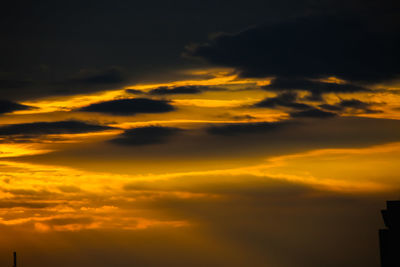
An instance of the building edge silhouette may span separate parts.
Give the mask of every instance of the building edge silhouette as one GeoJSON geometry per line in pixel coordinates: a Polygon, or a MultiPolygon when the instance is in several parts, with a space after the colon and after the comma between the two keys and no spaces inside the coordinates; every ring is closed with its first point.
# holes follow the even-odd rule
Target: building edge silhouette
{"type": "Polygon", "coordinates": [[[386,201],[386,209],[380,211],[381,212],[386,229],[380,229],[379,231],[380,253],[381,267],[400,267],[400,200],[395,200],[391,201],[386,201]]]}

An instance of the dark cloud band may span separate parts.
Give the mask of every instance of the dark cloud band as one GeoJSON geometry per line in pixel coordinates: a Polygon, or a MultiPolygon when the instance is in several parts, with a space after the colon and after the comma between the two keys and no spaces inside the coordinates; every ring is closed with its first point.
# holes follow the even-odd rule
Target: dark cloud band
{"type": "Polygon", "coordinates": [[[168,87],[162,86],[164,87],[159,87],[150,91],[149,93],[153,95],[164,95],[183,94],[197,94],[202,92],[208,89],[207,87],[201,86],[184,86],[172,87],[168,87]]]}
{"type": "Polygon", "coordinates": [[[109,130],[114,128],[105,126],[72,120],[67,121],[45,122],[39,122],[16,124],[6,125],[0,126],[0,136],[19,135],[27,135],[25,136],[34,135],[60,134],[74,134],[90,132],[95,132],[109,130]]]}
{"type": "Polygon", "coordinates": [[[14,111],[23,110],[28,110],[34,108],[34,107],[29,106],[6,100],[0,100],[0,114],[9,113],[14,111]]]}
{"type": "Polygon", "coordinates": [[[291,92],[285,92],[275,97],[267,98],[259,102],[254,105],[256,107],[266,108],[270,108],[285,107],[300,110],[310,109],[312,107],[306,104],[297,102],[298,97],[297,93],[291,92]]]}
{"type": "Polygon", "coordinates": [[[91,104],[82,108],[78,111],[90,112],[94,112],[105,113],[113,115],[123,115],[121,116],[133,115],[141,113],[161,113],[170,112],[176,109],[167,101],[163,100],[155,100],[144,98],[136,98],[132,99],[123,99],[108,101],[97,103],[91,104]]]}
{"type": "Polygon", "coordinates": [[[242,123],[228,124],[220,126],[211,126],[206,129],[208,134],[217,135],[234,136],[236,135],[245,134],[264,133],[274,131],[280,129],[289,125],[294,122],[282,121],[280,122],[272,122],[250,123],[242,123]]]}
{"type": "Polygon", "coordinates": [[[154,144],[158,144],[166,142],[169,137],[183,130],[180,129],[169,127],[153,126],[147,127],[135,128],[127,130],[116,138],[109,141],[115,144],[129,146],[137,146],[154,144]]]}
{"type": "Polygon", "coordinates": [[[386,29],[370,29],[368,25],[354,19],[348,19],[344,17],[322,16],[310,16],[254,28],[235,34],[219,34],[206,44],[192,46],[187,49],[186,55],[203,59],[214,64],[233,67],[240,71],[242,76],[253,77],[286,77],[317,78],[335,76],[348,81],[361,82],[376,82],[396,78],[400,73],[400,53],[398,49],[400,42],[400,37],[397,31],[386,29]]]}

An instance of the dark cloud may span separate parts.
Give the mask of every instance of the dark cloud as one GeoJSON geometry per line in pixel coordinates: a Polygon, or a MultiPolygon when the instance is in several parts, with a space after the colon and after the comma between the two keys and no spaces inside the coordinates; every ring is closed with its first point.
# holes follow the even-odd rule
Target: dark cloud
{"type": "Polygon", "coordinates": [[[29,106],[6,100],[0,100],[0,114],[9,113],[14,111],[23,110],[28,110],[34,108],[34,107],[29,106]]]}
{"type": "Polygon", "coordinates": [[[135,94],[143,94],[146,92],[140,91],[142,90],[130,89],[126,89],[125,91],[126,93],[135,94]]]}
{"type": "Polygon", "coordinates": [[[343,111],[343,107],[342,107],[339,105],[324,104],[320,104],[322,105],[319,105],[319,107],[325,110],[336,112],[341,111],[343,111]]]}
{"type": "Polygon", "coordinates": [[[32,198],[33,197],[40,197],[53,195],[55,194],[50,192],[50,191],[45,190],[41,190],[23,189],[3,189],[3,193],[4,192],[10,193],[14,195],[14,197],[27,197],[27,196],[32,198]]]}
{"type": "Polygon", "coordinates": [[[372,113],[379,113],[382,111],[374,109],[374,107],[380,105],[377,103],[369,103],[361,101],[357,99],[349,99],[347,100],[341,100],[341,101],[337,103],[332,105],[330,104],[323,104],[319,105],[319,107],[325,110],[332,111],[349,112],[353,112],[372,113]]]}
{"type": "Polygon", "coordinates": [[[311,93],[311,95],[305,97],[306,100],[315,101],[322,101],[323,99],[322,95],[325,93],[343,93],[366,92],[372,91],[372,90],[363,86],[347,83],[334,83],[324,82],[313,80],[309,80],[302,78],[286,78],[280,77],[272,80],[270,84],[262,88],[269,91],[285,91],[298,90],[307,91],[311,93]]]}
{"type": "MultiPolygon", "coordinates": [[[[5,2],[2,9],[7,11],[0,18],[0,29],[2,33],[2,41],[0,45],[0,79],[4,79],[6,86],[0,85],[3,97],[12,100],[30,99],[62,94],[76,94],[112,88],[113,84],[107,83],[98,86],[86,83],[70,85],[63,84],[76,78],[75,74],[83,69],[95,70],[100,74],[114,66],[119,66],[125,71],[130,81],[139,82],[152,82],[156,79],[172,80],[179,76],[174,70],[200,66],[198,64],[180,57],[183,47],[194,42],[201,42],[212,32],[236,32],[252,25],[259,25],[284,21],[298,17],[319,14],[340,17],[344,15],[357,19],[361,17],[373,28],[392,28],[399,23],[397,1],[355,0],[344,1],[336,0],[250,0],[245,2],[238,0],[202,1],[201,7],[197,2],[181,0],[174,1],[174,6],[164,1],[134,3],[120,0],[105,0],[96,2],[75,0],[58,2],[44,0],[39,3],[23,0],[5,2]]],[[[337,37],[339,44],[351,44],[333,32],[332,38],[337,37]]],[[[94,74],[85,81],[100,81],[94,74]]],[[[239,59],[244,53],[242,49],[237,51],[239,59]]],[[[259,46],[255,45],[255,50],[261,50],[263,42],[259,46]]],[[[270,43],[275,43],[280,40],[274,38],[270,43]]],[[[109,82],[116,79],[104,79],[109,82]]],[[[296,44],[296,39],[290,43],[296,44]]]]}
{"type": "Polygon", "coordinates": [[[115,89],[127,84],[129,80],[126,77],[126,75],[122,69],[117,67],[110,67],[112,68],[100,69],[84,69],[80,70],[77,74],[72,75],[72,77],[65,78],[64,80],[56,81],[40,85],[46,88],[49,95],[69,95],[76,94],[89,93],[98,91],[102,91],[110,89],[115,89]]]}
{"type": "Polygon", "coordinates": [[[80,72],[77,76],[69,80],[68,82],[73,83],[92,84],[96,85],[103,84],[117,84],[121,83],[125,81],[123,74],[121,70],[117,68],[111,68],[106,70],[100,71],[89,71],[85,70],[80,72]]]}
{"type": "Polygon", "coordinates": [[[162,86],[164,87],[159,87],[150,91],[149,93],[153,95],[160,95],[179,94],[197,94],[209,89],[208,87],[204,86],[184,86],[170,87],[162,86]]]}
{"type": "Polygon", "coordinates": [[[23,80],[5,79],[0,79],[0,90],[9,89],[15,89],[27,87],[32,85],[33,83],[30,81],[23,80]]]}
{"type": "Polygon", "coordinates": [[[205,91],[221,91],[225,89],[221,88],[215,88],[207,86],[189,85],[185,85],[187,86],[161,86],[146,92],[140,90],[132,89],[128,89],[124,90],[128,93],[133,94],[139,94],[158,95],[167,95],[188,94],[197,94],[201,93],[205,91]]]}
{"type": "Polygon", "coordinates": [[[13,124],[0,126],[0,136],[19,135],[29,136],[36,135],[59,134],[74,134],[90,132],[94,132],[107,130],[114,129],[111,127],[105,126],[72,120],[66,120],[68,121],[44,122],[38,122],[17,124],[13,124]]]}
{"type": "Polygon", "coordinates": [[[94,112],[105,113],[115,115],[121,115],[125,116],[129,115],[133,115],[141,113],[159,113],[170,112],[176,109],[167,101],[163,100],[156,100],[144,98],[136,98],[132,99],[121,99],[102,102],[91,104],[78,110],[80,111],[89,112],[94,112]]]}
{"type": "Polygon", "coordinates": [[[269,90],[303,90],[309,91],[315,93],[327,93],[332,92],[345,93],[362,92],[371,91],[370,89],[365,87],[352,84],[343,84],[323,82],[319,81],[296,78],[284,78],[276,78],[272,80],[270,84],[264,87],[264,89],[269,90]]]}
{"type": "Polygon", "coordinates": [[[130,148],[123,145],[118,145],[95,143],[88,146],[76,146],[69,151],[58,150],[51,153],[29,156],[30,162],[39,164],[43,162],[54,165],[59,165],[99,172],[117,172],[123,174],[129,173],[135,175],[153,173],[191,172],[194,166],[201,168],[217,162],[217,168],[228,158],[230,163],[226,166],[236,167],[243,164],[243,159],[252,164],[257,164],[256,156],[263,158],[271,156],[285,155],[318,149],[333,148],[355,148],[379,145],[400,140],[400,120],[394,120],[348,116],[337,116],[330,118],[297,118],[275,123],[250,122],[242,123],[216,123],[202,129],[187,130],[171,137],[165,145],[134,146],[130,148]],[[171,164],[165,158],[171,158],[178,160],[181,164],[171,164]],[[142,163],[146,161],[152,163],[157,167],[153,169],[152,165],[142,163]]]}
{"type": "MultiPolygon", "coordinates": [[[[305,8],[291,0],[282,0],[268,3],[262,0],[253,0],[245,5],[239,0],[208,1],[203,1],[200,7],[198,3],[182,0],[174,1],[173,5],[163,1],[134,3],[120,0],[107,0],[95,2],[70,0],[57,3],[46,0],[35,3],[31,1],[22,0],[17,3],[10,2],[4,3],[3,10],[7,10],[0,18],[0,29],[2,33],[2,41],[0,45],[0,72],[14,73],[18,82],[31,80],[38,86],[21,88],[18,92],[8,89],[3,91],[7,98],[16,100],[62,94],[78,94],[87,91],[88,82],[72,87],[60,83],[71,80],[71,75],[82,69],[106,70],[112,66],[119,66],[125,70],[129,79],[135,82],[154,82],[155,78],[162,77],[166,80],[171,80],[171,72],[180,77],[174,70],[200,66],[180,57],[183,47],[188,43],[202,40],[211,32],[226,30],[233,31],[262,22],[267,18],[287,16],[293,13],[302,12],[305,8]],[[281,6],[290,7],[283,15],[281,6]]],[[[108,89],[114,79],[94,77],[81,81],[92,82],[107,81],[100,87],[90,84],[90,91],[108,89]]]]}
{"type": "Polygon", "coordinates": [[[316,102],[320,102],[324,101],[324,99],[323,94],[319,93],[311,92],[311,94],[309,94],[303,97],[303,100],[311,101],[316,102]]]}
{"type": "Polygon", "coordinates": [[[48,220],[44,220],[43,222],[50,225],[54,226],[59,225],[61,226],[65,225],[78,224],[83,225],[92,223],[95,220],[91,217],[78,217],[76,218],[55,218],[48,220]]]}
{"type": "Polygon", "coordinates": [[[38,79],[29,81],[22,77],[13,77],[12,75],[6,79],[0,80],[0,91],[10,99],[24,99],[41,98],[54,95],[68,95],[88,93],[118,88],[129,83],[129,79],[127,78],[125,73],[121,68],[115,67],[99,69],[82,69],[77,72],[75,70],[68,73],[59,78],[49,79],[38,79]]]}
{"type": "Polygon", "coordinates": [[[264,133],[274,131],[282,128],[294,122],[290,122],[284,121],[282,122],[272,122],[250,123],[242,123],[228,124],[221,126],[211,126],[206,129],[209,134],[218,135],[232,136],[236,135],[245,134],[264,133]]]}
{"type": "Polygon", "coordinates": [[[77,193],[82,191],[79,187],[71,185],[60,185],[62,186],[58,186],[58,188],[61,192],[66,193],[77,193]]]}
{"type": "Polygon", "coordinates": [[[42,209],[56,206],[57,204],[58,203],[40,202],[32,202],[22,201],[20,202],[16,201],[1,201],[0,204],[0,209],[4,209],[19,208],[38,209],[42,209]]]}
{"type": "Polygon", "coordinates": [[[286,107],[301,110],[309,109],[312,107],[308,105],[303,103],[298,103],[297,101],[298,97],[297,93],[293,92],[284,92],[275,97],[267,98],[255,104],[254,106],[257,107],[273,108],[280,107],[286,107]]]}
{"type": "Polygon", "coordinates": [[[341,107],[348,108],[362,109],[366,109],[370,107],[372,104],[360,101],[360,100],[355,99],[352,99],[348,100],[342,100],[339,104],[341,107]]]}
{"type": "Polygon", "coordinates": [[[110,140],[110,142],[118,145],[137,146],[155,144],[165,143],[169,137],[183,130],[177,128],[156,126],[150,126],[148,127],[135,128],[127,130],[115,139],[110,140]]]}
{"type": "MultiPolygon", "coordinates": [[[[234,34],[219,34],[212,38],[207,44],[190,46],[185,53],[189,56],[204,59],[211,63],[236,68],[243,77],[262,77],[271,76],[275,77],[316,78],[335,76],[348,81],[359,82],[378,82],[398,77],[400,72],[400,53],[398,49],[400,42],[399,32],[382,29],[371,29],[364,23],[354,18],[350,19],[343,16],[309,16],[253,28],[234,34]]],[[[321,84],[317,84],[326,88],[331,88],[321,84]]]]}
{"type": "Polygon", "coordinates": [[[229,115],[228,113],[228,116],[235,120],[252,120],[257,118],[253,116],[248,114],[238,115],[229,115]]]}
{"type": "Polygon", "coordinates": [[[294,118],[330,118],[336,116],[337,116],[337,114],[332,112],[324,111],[320,109],[314,108],[306,110],[295,112],[290,113],[290,116],[294,118]]]}

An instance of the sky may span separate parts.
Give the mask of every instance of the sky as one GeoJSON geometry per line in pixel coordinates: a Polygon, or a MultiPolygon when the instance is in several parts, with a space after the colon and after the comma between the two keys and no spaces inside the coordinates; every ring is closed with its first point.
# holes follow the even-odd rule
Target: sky
{"type": "Polygon", "coordinates": [[[283,267],[354,266],[379,267],[378,229],[383,227],[380,210],[385,208],[385,201],[400,198],[400,34],[399,4],[392,1],[287,0],[141,1],[104,0],[92,1],[21,1],[8,2],[2,8],[0,19],[0,177],[0,262],[2,266],[12,266],[12,252],[17,250],[18,266],[42,267],[125,266],[254,266],[283,267]]]}

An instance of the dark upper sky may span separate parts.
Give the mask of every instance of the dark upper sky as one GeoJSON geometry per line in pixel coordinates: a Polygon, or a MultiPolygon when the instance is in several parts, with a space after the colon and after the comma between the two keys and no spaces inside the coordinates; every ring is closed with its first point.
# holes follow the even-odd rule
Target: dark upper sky
{"type": "MultiPolygon", "coordinates": [[[[186,46],[195,43],[203,43],[207,41],[210,34],[221,32],[233,33],[252,27],[257,27],[298,17],[323,16],[332,15],[336,18],[349,18],[379,29],[397,29],[395,4],[388,1],[310,1],[278,0],[263,1],[259,0],[241,1],[122,1],[10,1],[2,7],[0,26],[2,38],[1,46],[0,83],[2,98],[14,99],[32,98],[55,94],[68,94],[85,91],[106,89],[126,82],[147,81],[157,79],[171,79],[170,71],[174,69],[183,69],[189,66],[199,66],[203,63],[182,57],[186,46]]],[[[226,63],[217,61],[212,63],[226,63]]]]}

